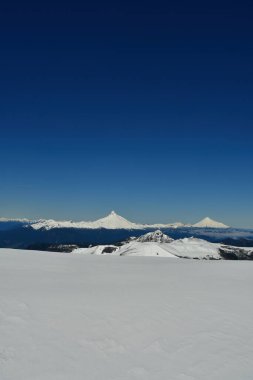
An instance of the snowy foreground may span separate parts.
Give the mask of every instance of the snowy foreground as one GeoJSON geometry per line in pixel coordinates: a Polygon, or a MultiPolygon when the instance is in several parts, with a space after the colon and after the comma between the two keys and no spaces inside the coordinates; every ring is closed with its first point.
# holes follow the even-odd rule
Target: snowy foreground
{"type": "Polygon", "coordinates": [[[0,249],[0,380],[127,380],[131,379],[160,380],[253,380],[253,305],[252,300],[253,278],[253,263],[249,261],[200,261],[169,258],[104,256],[23,251],[0,249]]]}

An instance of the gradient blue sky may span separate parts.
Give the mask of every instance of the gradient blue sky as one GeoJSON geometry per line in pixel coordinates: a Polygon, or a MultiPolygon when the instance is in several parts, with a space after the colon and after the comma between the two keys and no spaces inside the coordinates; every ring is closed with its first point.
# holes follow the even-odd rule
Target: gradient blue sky
{"type": "Polygon", "coordinates": [[[60,2],[0,2],[0,45],[1,49],[0,72],[0,171],[1,175],[0,198],[0,216],[66,219],[95,219],[113,210],[132,220],[142,222],[196,221],[207,215],[230,225],[253,228],[253,47],[253,5],[251,1],[155,1],[81,2],[64,0],[60,2]]]}

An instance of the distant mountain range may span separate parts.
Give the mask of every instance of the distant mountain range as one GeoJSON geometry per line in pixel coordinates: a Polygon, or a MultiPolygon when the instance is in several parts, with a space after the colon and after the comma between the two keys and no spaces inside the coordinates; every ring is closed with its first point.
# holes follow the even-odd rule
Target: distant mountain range
{"type": "Polygon", "coordinates": [[[0,222],[8,224],[8,223],[26,226],[31,226],[33,229],[38,230],[42,229],[47,230],[62,228],[87,229],[114,229],[137,230],[143,229],[164,228],[194,227],[199,228],[229,228],[229,226],[211,219],[208,217],[193,225],[180,223],[180,222],[164,224],[140,224],[128,221],[128,220],[112,211],[110,214],[103,218],[99,219],[95,221],[79,221],[81,222],[68,221],[42,220],[35,221],[26,219],[11,219],[1,218],[0,222]]]}
{"type": "MultiPolygon", "coordinates": [[[[159,229],[160,230],[174,239],[180,239],[193,237],[207,240],[211,242],[219,242],[227,244],[248,247],[253,245],[253,231],[248,229],[235,229],[213,220],[208,217],[193,225],[180,223],[156,224],[143,224],[131,222],[112,211],[108,216],[94,221],[82,221],[80,222],[70,221],[14,219],[0,218],[0,247],[44,250],[49,249],[62,249],[62,246],[76,245],[78,247],[88,247],[89,245],[118,244],[119,242],[126,241],[132,237],[138,238],[145,233],[153,232],[159,229]]],[[[164,238],[158,235],[157,239],[164,238]]]]}

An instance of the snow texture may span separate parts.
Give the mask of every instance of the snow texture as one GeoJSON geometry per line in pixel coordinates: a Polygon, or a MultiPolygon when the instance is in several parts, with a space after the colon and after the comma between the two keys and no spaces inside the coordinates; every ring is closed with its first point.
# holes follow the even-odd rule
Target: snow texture
{"type": "Polygon", "coordinates": [[[252,358],[253,354],[253,305],[252,301],[253,273],[253,263],[242,261],[201,261],[177,259],[104,256],[23,251],[0,249],[0,380],[141,380],[252,380],[253,374],[252,358]]]}

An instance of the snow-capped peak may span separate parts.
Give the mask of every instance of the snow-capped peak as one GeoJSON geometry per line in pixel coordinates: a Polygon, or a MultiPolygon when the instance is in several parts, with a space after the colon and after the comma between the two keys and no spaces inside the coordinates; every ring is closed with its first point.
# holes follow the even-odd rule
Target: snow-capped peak
{"type": "Polygon", "coordinates": [[[157,230],[153,232],[150,232],[139,237],[136,241],[141,242],[152,242],[165,243],[169,243],[173,241],[173,239],[159,230],[157,230]]]}
{"type": "Polygon", "coordinates": [[[212,218],[206,217],[199,222],[193,225],[193,227],[206,228],[228,228],[230,227],[226,225],[217,221],[210,219],[212,218]]]}
{"type": "MultiPolygon", "coordinates": [[[[175,228],[184,226],[180,223],[170,224],[140,224],[132,222],[119,215],[115,211],[111,211],[108,215],[104,217],[94,221],[82,221],[78,222],[70,221],[40,220],[39,221],[27,223],[27,225],[31,225],[31,227],[37,230],[42,229],[48,230],[58,228],[65,228],[88,229],[97,229],[101,228],[110,229],[125,229],[129,230],[140,229],[148,229],[175,228]]],[[[206,218],[201,221],[193,225],[193,227],[220,228],[227,228],[229,227],[221,223],[215,221],[209,218],[206,218]]],[[[191,225],[185,225],[185,227],[191,227],[191,225]]]]}
{"type": "Polygon", "coordinates": [[[79,222],[67,221],[43,220],[32,224],[32,228],[37,229],[45,229],[47,230],[55,228],[60,228],[93,229],[105,228],[106,229],[137,229],[143,226],[131,222],[119,215],[115,211],[111,211],[111,213],[105,217],[94,221],[83,221],[79,222]]]}
{"type": "Polygon", "coordinates": [[[131,222],[119,215],[114,211],[111,211],[111,213],[105,217],[97,220],[98,221],[93,222],[95,228],[99,228],[118,229],[135,229],[139,227],[137,224],[131,222]]]}

